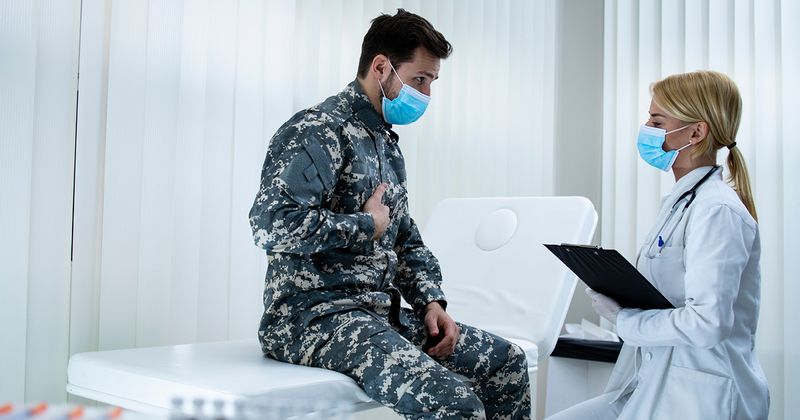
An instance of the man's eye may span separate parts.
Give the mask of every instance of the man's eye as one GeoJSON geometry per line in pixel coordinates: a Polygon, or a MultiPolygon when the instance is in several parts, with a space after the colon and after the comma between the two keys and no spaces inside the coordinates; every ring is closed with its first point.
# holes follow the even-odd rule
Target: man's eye
{"type": "Polygon", "coordinates": [[[425,77],[416,77],[415,79],[419,84],[423,84],[425,80],[425,77]]]}

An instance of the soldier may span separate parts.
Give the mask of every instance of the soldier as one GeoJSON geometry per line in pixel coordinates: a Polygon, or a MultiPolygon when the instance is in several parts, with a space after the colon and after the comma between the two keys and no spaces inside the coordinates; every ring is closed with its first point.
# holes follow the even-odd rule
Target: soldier
{"type": "Polygon", "coordinates": [[[357,77],[340,93],[311,108],[299,112],[277,130],[270,143],[263,168],[261,186],[249,216],[256,244],[266,250],[269,258],[264,295],[265,309],[258,334],[264,354],[280,361],[335,370],[353,378],[368,396],[408,418],[501,418],[530,419],[530,391],[525,354],[517,345],[477,328],[454,322],[445,310],[447,303],[440,286],[442,279],[438,262],[424,243],[408,209],[405,163],[392,124],[411,124],[423,114],[430,99],[431,84],[438,76],[441,61],[453,51],[449,42],[424,18],[401,9],[394,16],[382,15],[374,19],[363,41],[357,77]],[[412,306],[413,310],[399,307],[401,296],[412,306]],[[456,374],[468,378],[464,383],[456,374]]]}

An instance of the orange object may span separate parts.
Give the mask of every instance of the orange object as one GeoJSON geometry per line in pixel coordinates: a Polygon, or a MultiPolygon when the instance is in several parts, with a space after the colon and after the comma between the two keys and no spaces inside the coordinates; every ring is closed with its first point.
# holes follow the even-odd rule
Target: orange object
{"type": "Polygon", "coordinates": [[[77,419],[82,417],[84,413],[84,408],[81,406],[77,406],[68,413],[68,417],[67,418],[71,420],[73,419],[77,419]]]}
{"type": "Polygon", "coordinates": [[[10,413],[13,409],[13,405],[9,403],[10,404],[5,404],[1,406],[0,407],[0,415],[4,415],[10,413]]]}
{"type": "Polygon", "coordinates": [[[31,416],[35,416],[40,414],[46,411],[48,407],[47,404],[43,402],[44,403],[40,403],[37,405],[28,410],[28,414],[31,416]]]}
{"type": "Polygon", "coordinates": [[[123,412],[122,408],[118,407],[114,407],[109,413],[107,417],[109,419],[115,419],[121,416],[122,412],[123,412]]]}

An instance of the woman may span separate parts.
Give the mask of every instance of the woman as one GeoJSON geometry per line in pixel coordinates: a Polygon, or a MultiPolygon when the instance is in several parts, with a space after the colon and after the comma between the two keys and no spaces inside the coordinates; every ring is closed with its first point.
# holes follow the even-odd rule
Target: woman
{"type": "Polygon", "coordinates": [[[767,419],[769,402],[767,383],[754,351],[754,345],[760,298],[760,245],[756,213],[745,163],[735,141],[741,114],[741,99],[734,81],[721,73],[701,71],[671,76],[653,84],[649,121],[640,129],[637,144],[641,158],[656,168],[673,173],[676,181],[673,191],[663,200],[660,212],[637,257],[637,268],[676,308],[663,310],[644,310],[621,307],[612,299],[587,288],[596,312],[616,325],[619,335],[625,342],[605,393],[555,415],[550,419],[767,419]],[[716,166],[717,150],[728,148],[729,185],[722,179],[722,168],[716,166]]]}

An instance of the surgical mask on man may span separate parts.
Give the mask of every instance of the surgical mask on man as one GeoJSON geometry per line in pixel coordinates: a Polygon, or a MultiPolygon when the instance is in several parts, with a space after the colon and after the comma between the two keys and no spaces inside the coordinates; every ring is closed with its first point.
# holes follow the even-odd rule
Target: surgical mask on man
{"type": "Polygon", "coordinates": [[[391,100],[387,98],[381,83],[379,82],[380,89],[383,95],[382,102],[382,110],[385,121],[391,124],[405,125],[414,122],[420,118],[425,111],[430,100],[430,96],[423,94],[402,81],[393,66],[389,63],[394,73],[403,85],[397,97],[391,100]]]}
{"type": "Polygon", "coordinates": [[[664,129],[643,125],[640,127],[637,140],[637,147],[641,158],[647,163],[654,167],[666,172],[672,167],[680,151],[692,145],[691,141],[686,145],[676,150],[666,151],[663,150],[663,145],[666,139],[666,135],[682,130],[692,124],[668,132],[664,129]]]}

